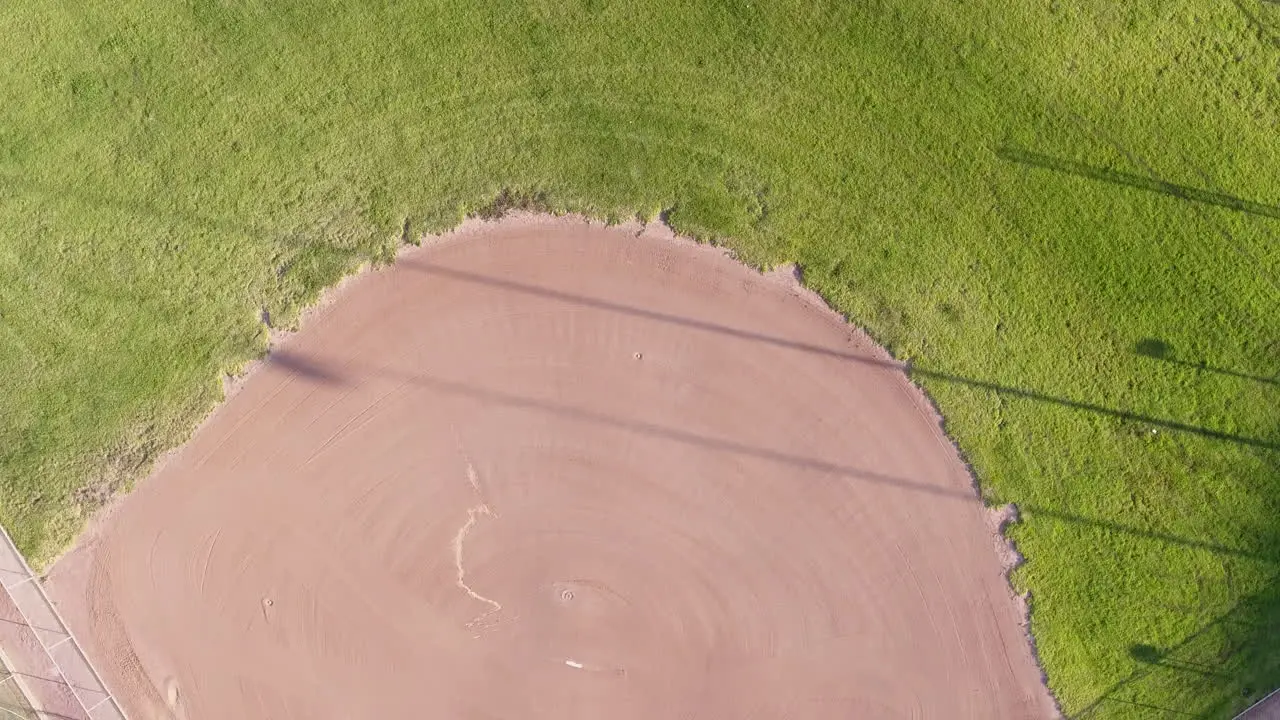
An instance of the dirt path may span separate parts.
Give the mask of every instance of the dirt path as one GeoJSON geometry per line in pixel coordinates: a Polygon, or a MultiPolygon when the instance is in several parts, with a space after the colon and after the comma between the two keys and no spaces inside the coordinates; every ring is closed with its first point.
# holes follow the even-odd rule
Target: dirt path
{"type": "Polygon", "coordinates": [[[404,255],[394,268],[360,277],[305,323],[175,457],[123,503],[86,544],[54,568],[50,588],[104,670],[134,720],[157,718],[657,718],[1044,717],[1052,713],[969,478],[924,400],[880,350],[777,278],[761,277],[718,253],[633,227],[606,229],[569,220],[526,219],[479,225],[404,255]]]}

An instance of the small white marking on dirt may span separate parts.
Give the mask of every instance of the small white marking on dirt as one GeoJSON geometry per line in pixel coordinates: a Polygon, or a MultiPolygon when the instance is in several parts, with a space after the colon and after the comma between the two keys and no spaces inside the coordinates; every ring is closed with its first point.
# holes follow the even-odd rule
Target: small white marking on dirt
{"type": "Polygon", "coordinates": [[[464,563],[463,545],[467,535],[474,526],[478,516],[493,516],[487,505],[481,505],[468,509],[466,521],[456,534],[453,543],[457,576],[456,583],[469,597],[492,607],[494,613],[502,609],[501,604],[477,593],[468,585],[465,579],[466,573],[464,563]]]}
{"type": "Polygon", "coordinates": [[[177,709],[180,701],[180,691],[176,679],[172,678],[168,678],[165,683],[166,687],[166,700],[170,709],[177,709]]]}
{"type": "Polygon", "coordinates": [[[477,496],[478,497],[482,496],[482,493],[477,471],[472,463],[468,461],[466,470],[468,480],[477,496]]]}
{"type": "MultiPolygon", "coordinates": [[[[491,608],[467,623],[467,628],[472,628],[491,615],[502,610],[502,605],[496,601],[474,591],[466,581],[466,574],[463,548],[466,537],[475,525],[479,516],[496,517],[486,502],[481,502],[467,510],[467,519],[457,532],[453,541],[457,586],[472,599],[487,605],[491,608]]],[[[482,499],[479,479],[473,464],[468,459],[467,466],[467,478],[478,499],[482,499]]]]}

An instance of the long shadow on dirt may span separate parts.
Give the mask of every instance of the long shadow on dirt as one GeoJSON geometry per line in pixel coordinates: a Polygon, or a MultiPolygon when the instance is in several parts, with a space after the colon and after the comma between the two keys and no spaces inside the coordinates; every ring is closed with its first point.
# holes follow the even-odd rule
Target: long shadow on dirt
{"type": "MultiPolygon", "coordinates": [[[[1137,669],[1093,698],[1073,718],[1111,717],[1228,718],[1280,684],[1280,523],[1270,523],[1235,536],[1250,539],[1245,546],[1234,546],[1079,514],[1066,509],[1024,505],[1023,509],[1042,518],[1125,534],[1143,542],[1163,543],[1172,550],[1208,552],[1253,567],[1239,566],[1253,577],[1269,577],[1266,583],[1251,582],[1229,611],[1210,619],[1171,647],[1140,643],[1124,649],[1137,669]],[[1177,707],[1168,698],[1185,698],[1177,707]]],[[[405,258],[396,267],[450,281],[476,283],[502,290],[684,327],[746,341],[763,343],[982,389],[1013,398],[1044,403],[1240,445],[1260,462],[1241,471],[1254,487],[1274,489],[1267,496],[1275,506],[1260,517],[1280,517],[1280,445],[1280,426],[1267,437],[1250,437],[1165,418],[1159,418],[1101,405],[811,344],[526,283],[437,266],[415,258],[405,258]]],[[[768,448],[625,417],[616,417],[561,403],[554,398],[526,396],[414,372],[362,367],[334,369],[284,350],[273,352],[268,361],[317,382],[339,384],[355,382],[351,375],[381,374],[388,379],[485,402],[558,415],[676,442],[783,464],[802,471],[813,471],[896,487],[905,491],[938,494],[963,502],[978,502],[977,493],[930,484],[927,479],[890,477],[859,468],[788,452],[786,448],[768,448]]],[[[1155,339],[1139,342],[1134,352],[1163,361],[1173,361],[1170,347],[1155,339]]],[[[1261,384],[1260,391],[1273,392],[1274,379],[1247,373],[1191,364],[1196,370],[1218,372],[1261,384]]]]}
{"type": "MultiPolygon", "coordinates": [[[[632,418],[609,415],[543,398],[519,394],[419,373],[392,372],[381,368],[359,367],[347,369],[352,373],[377,376],[397,382],[410,384],[437,392],[501,406],[554,415],[703,449],[773,462],[800,471],[811,471],[839,476],[852,480],[891,486],[906,491],[927,493],[960,501],[975,502],[979,499],[974,491],[949,488],[916,479],[891,476],[827,460],[795,454],[782,449],[742,443],[731,438],[715,437],[632,418]]],[[[1254,549],[1230,546],[1209,540],[1186,537],[1032,504],[1022,504],[1021,509],[1055,521],[1076,524],[1197,550],[1280,565],[1280,555],[1261,553],[1254,549]]],[[[309,380],[324,384],[349,385],[355,381],[290,351],[276,350],[269,356],[268,361],[309,380]]]]}
{"type": "MultiPolygon", "coordinates": [[[[1123,715],[1138,717],[1231,717],[1280,683],[1280,522],[1253,529],[1248,547],[1236,547],[1086,516],[1068,510],[1027,505],[1022,509],[1053,520],[1097,528],[1173,547],[1213,553],[1254,565],[1254,578],[1260,573],[1271,578],[1262,590],[1244,596],[1228,612],[1211,619],[1174,646],[1137,645],[1125,649],[1139,668],[1091,701],[1076,717],[1123,715]],[[1170,706],[1169,697],[1187,698],[1183,707],[1170,706]],[[1224,698],[1205,709],[1205,698],[1224,698]]],[[[988,390],[1004,397],[1043,403],[1139,424],[1144,429],[1157,428],[1238,444],[1260,460],[1258,466],[1245,469],[1255,487],[1274,487],[1275,509],[1268,517],[1280,517],[1280,426],[1266,437],[1252,437],[1168,418],[1155,417],[1105,405],[876,358],[693,318],[646,309],[540,286],[433,265],[416,259],[402,260],[399,267],[453,281],[478,283],[506,291],[678,325],[703,332],[907,372],[912,376],[988,390]]],[[[869,479],[863,471],[790,455],[778,449],[745,448],[720,439],[712,439],[720,450],[750,453],[777,461],[869,479]]],[[[1280,218],[1280,209],[1175,188],[1181,196],[1280,218]]],[[[1195,370],[1219,373],[1262,384],[1259,390],[1270,393],[1276,384],[1273,378],[1192,363],[1195,370]]],[[[639,428],[626,419],[605,419],[637,430],[658,432],[677,440],[702,443],[708,439],[683,437],[668,428],[639,428]]],[[[1138,352],[1177,364],[1165,344],[1139,343],[1138,352]]],[[[908,490],[923,490],[926,486],[917,479],[879,477],[872,479],[908,490]]],[[[539,400],[542,410],[562,411],[539,400]]],[[[976,501],[972,493],[956,499],[976,501]]],[[[1156,191],[1171,190],[1164,184],[1157,184],[1156,191]]],[[[475,387],[452,389],[475,393],[475,387]]]]}
{"type": "Polygon", "coordinates": [[[610,311],[644,319],[673,324],[737,339],[764,343],[793,350],[824,355],[854,362],[898,370],[905,369],[909,375],[991,391],[1003,397],[1034,401],[1110,417],[1152,428],[1188,433],[1214,439],[1272,451],[1280,451],[1280,440],[1246,436],[1167,418],[1161,418],[1075,399],[1054,396],[1034,390],[1015,387],[983,379],[970,378],[942,371],[867,356],[688,317],[655,311],[615,302],[506,279],[434,265],[410,258],[397,263],[398,268],[451,280],[475,283],[531,296],[560,301],[570,305],[610,311]]]}

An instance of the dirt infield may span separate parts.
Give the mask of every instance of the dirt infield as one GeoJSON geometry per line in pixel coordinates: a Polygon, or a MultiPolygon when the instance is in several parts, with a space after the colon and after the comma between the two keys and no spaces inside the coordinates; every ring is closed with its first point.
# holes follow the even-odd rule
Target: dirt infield
{"type": "Polygon", "coordinates": [[[133,718],[656,718],[1043,717],[1053,714],[969,477],[926,402],[882,351],[778,277],[762,277],[710,248],[675,241],[662,231],[526,217],[497,224],[477,224],[403,255],[393,268],[362,275],[311,316],[201,429],[52,573],[50,588],[133,718]]]}

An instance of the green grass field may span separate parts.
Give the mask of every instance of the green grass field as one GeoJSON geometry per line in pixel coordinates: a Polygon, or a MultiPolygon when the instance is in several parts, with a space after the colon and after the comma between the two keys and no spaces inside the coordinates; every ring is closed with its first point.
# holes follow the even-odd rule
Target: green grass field
{"type": "Polygon", "coordinates": [[[1280,259],[1280,6],[1267,0],[899,0],[371,2],[233,0],[18,2],[0,6],[0,517],[37,565],[66,548],[94,506],[138,478],[158,452],[182,441],[221,395],[219,376],[265,351],[264,313],[287,325],[319,291],[362,262],[389,260],[397,244],[488,207],[501,195],[608,218],[666,216],[677,229],[725,243],[757,266],[796,260],[810,285],[914,366],[993,502],[1017,501],[1025,519],[1011,531],[1028,560],[1014,579],[1032,593],[1033,629],[1051,686],[1068,715],[1090,717],[1226,717],[1280,682],[1280,259]]]}

